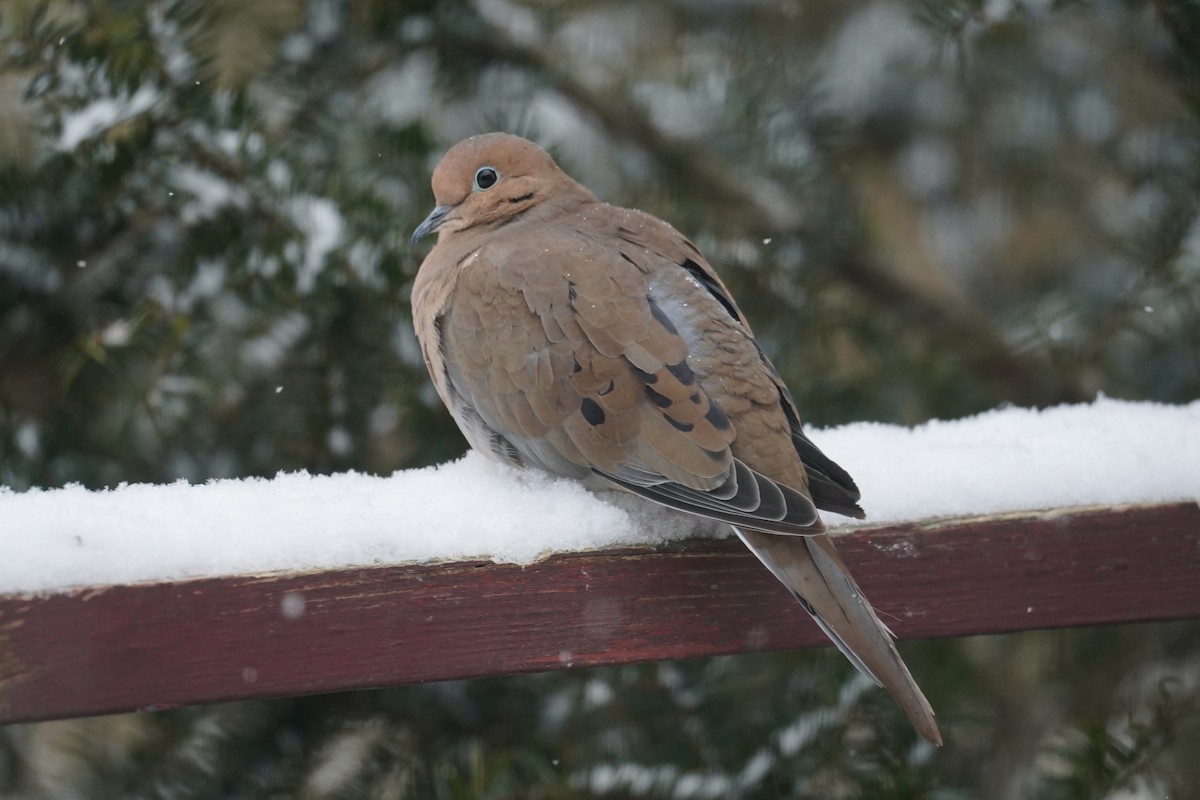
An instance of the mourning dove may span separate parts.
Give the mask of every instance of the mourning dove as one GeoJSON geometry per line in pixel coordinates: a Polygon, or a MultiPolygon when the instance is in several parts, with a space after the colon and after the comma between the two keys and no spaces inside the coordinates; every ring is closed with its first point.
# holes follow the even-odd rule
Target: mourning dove
{"type": "Polygon", "coordinates": [[[727,522],[858,669],[888,690],[927,741],[942,743],[931,708],[900,657],[890,636],[839,557],[816,509],[862,518],[856,483],[806,437],[790,392],[763,351],[727,289],[695,245],[668,224],[647,214],[605,204],[564,173],[543,149],[521,137],[495,133],[468,138],[447,151],[431,177],[437,206],[413,233],[413,243],[436,230],[439,239],[420,267],[411,293],[416,331],[434,386],[472,447],[497,460],[580,480],[589,485],[623,489],[681,511],[727,522]]]}

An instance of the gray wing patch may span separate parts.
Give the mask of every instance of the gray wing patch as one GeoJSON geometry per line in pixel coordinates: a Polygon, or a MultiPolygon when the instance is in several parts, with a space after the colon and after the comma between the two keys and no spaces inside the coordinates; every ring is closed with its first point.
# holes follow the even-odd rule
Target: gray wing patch
{"type": "Polygon", "coordinates": [[[708,491],[691,488],[643,470],[624,468],[616,474],[593,468],[596,474],[633,493],[674,509],[761,531],[786,535],[815,535],[824,531],[811,529],[818,519],[815,506],[806,496],[755,471],[739,460],[734,458],[727,478],[722,484],[708,491]]]}

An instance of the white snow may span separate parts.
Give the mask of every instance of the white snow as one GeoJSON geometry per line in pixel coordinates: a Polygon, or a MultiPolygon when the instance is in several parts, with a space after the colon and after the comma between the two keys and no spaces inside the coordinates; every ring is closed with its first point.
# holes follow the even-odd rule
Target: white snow
{"type": "Polygon", "coordinates": [[[174,165],[169,175],[170,186],[188,198],[179,210],[179,218],[187,226],[215,218],[225,207],[246,208],[250,202],[250,194],[244,187],[235,184],[207,170],[185,164],[174,165]]]}
{"type": "Polygon", "coordinates": [[[862,490],[867,523],[896,522],[928,518],[1082,506],[1200,500],[1200,400],[1183,406],[1129,402],[1102,398],[1089,405],[1061,406],[1042,411],[1013,408],[993,411],[958,421],[933,421],[914,428],[860,422],[811,435],[821,449],[849,471],[862,490]]]}
{"type": "MultiPolygon", "coordinates": [[[[389,476],[282,474],[273,479],[221,480],[205,484],[131,485],[97,493],[77,486],[19,493],[0,487],[0,592],[27,592],[192,577],[441,560],[485,559],[526,564],[555,551],[573,551],[725,534],[727,529],[611,492],[599,497],[568,481],[500,466],[472,453],[453,463],[389,476]]],[[[1044,410],[1004,409],[957,421],[936,421],[914,428],[866,423],[809,432],[812,439],[857,479],[871,523],[1081,506],[1200,500],[1200,400],[1182,407],[1101,399],[1091,404],[1044,410]]]]}
{"type": "Polygon", "coordinates": [[[295,225],[307,235],[302,263],[297,265],[297,288],[303,295],[312,290],[329,254],[343,243],[345,222],[336,204],[327,198],[302,195],[290,198],[288,209],[295,225]]]}
{"type": "Polygon", "coordinates": [[[123,94],[117,97],[98,99],[78,110],[63,116],[58,146],[61,151],[70,151],[75,149],[80,143],[105,131],[117,124],[139,115],[151,108],[160,96],[159,90],[148,84],[142,84],[133,95],[123,94]]]}

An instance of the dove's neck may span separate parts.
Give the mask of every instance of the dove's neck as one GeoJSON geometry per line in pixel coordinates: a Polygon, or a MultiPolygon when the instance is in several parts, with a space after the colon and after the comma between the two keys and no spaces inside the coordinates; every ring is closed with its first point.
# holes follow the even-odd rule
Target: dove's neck
{"type": "Polygon", "coordinates": [[[551,191],[547,191],[539,201],[504,221],[504,224],[524,224],[539,225],[578,213],[590,206],[600,205],[598,199],[587,189],[564,174],[561,181],[551,191]]]}

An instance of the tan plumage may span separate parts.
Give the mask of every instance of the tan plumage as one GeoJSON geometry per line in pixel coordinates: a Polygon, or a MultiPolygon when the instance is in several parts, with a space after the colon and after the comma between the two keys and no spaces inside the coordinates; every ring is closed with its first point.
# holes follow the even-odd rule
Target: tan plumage
{"type": "Polygon", "coordinates": [[[933,712],[899,656],[889,636],[837,554],[816,508],[862,517],[854,481],[805,437],[792,398],[719,278],[695,246],[666,223],[645,214],[604,204],[561,171],[546,152],[527,140],[505,134],[488,134],[464,140],[447,152],[432,176],[437,207],[414,234],[414,241],[436,230],[440,238],[420,268],[411,296],[416,329],[435,387],[472,446],[501,461],[539,468],[598,486],[619,487],[680,510],[729,522],[759,559],[786,585],[851,661],[890,692],[926,740],[941,744],[933,712]]]}

